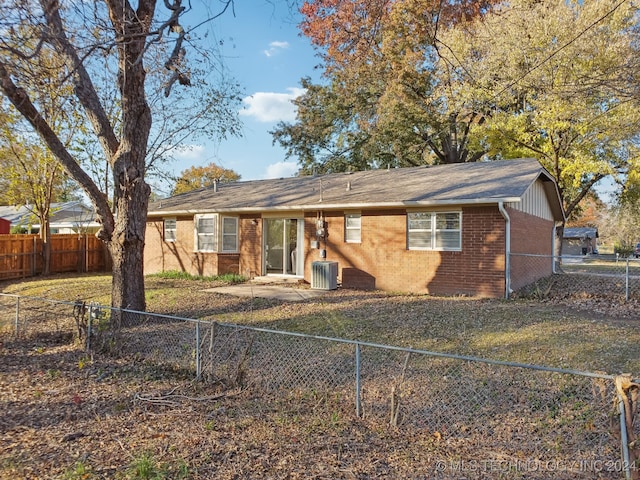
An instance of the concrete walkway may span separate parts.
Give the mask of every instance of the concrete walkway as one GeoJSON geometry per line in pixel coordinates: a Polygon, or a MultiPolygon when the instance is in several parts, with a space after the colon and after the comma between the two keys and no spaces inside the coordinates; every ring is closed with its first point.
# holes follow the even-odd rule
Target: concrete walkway
{"type": "Polygon", "coordinates": [[[282,283],[276,283],[248,282],[242,284],[218,287],[207,289],[204,291],[208,292],[226,294],[237,296],[279,299],[285,301],[301,301],[319,297],[327,293],[327,290],[322,290],[306,288],[295,288],[289,287],[282,283]]]}

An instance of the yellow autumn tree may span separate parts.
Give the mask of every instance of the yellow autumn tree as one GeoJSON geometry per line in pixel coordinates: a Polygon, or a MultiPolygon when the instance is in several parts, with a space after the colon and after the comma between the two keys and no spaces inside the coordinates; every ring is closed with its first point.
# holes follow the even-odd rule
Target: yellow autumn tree
{"type": "Polygon", "coordinates": [[[457,101],[484,113],[484,122],[474,126],[474,139],[481,142],[490,159],[503,159],[525,157],[536,157],[557,180],[566,213],[568,218],[602,179],[628,175],[632,170],[629,153],[640,133],[640,110],[637,102],[638,40],[635,25],[639,9],[634,4],[609,0],[586,2],[575,0],[551,0],[540,2],[514,0],[499,10],[490,13],[481,22],[473,21],[441,33],[441,61],[457,74],[447,76],[447,88],[458,87],[457,101]]]}
{"type": "Polygon", "coordinates": [[[172,191],[172,195],[176,195],[188,192],[194,190],[211,186],[216,182],[223,183],[227,183],[240,180],[241,176],[236,172],[230,169],[226,169],[214,163],[203,166],[193,166],[182,171],[176,182],[174,189],[172,191]]]}

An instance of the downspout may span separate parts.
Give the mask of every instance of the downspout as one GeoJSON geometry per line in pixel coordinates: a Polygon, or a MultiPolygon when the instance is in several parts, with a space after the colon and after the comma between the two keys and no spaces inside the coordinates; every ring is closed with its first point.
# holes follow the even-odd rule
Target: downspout
{"type": "Polygon", "coordinates": [[[498,207],[500,212],[505,220],[505,289],[505,298],[508,299],[510,295],[511,272],[510,269],[511,238],[510,231],[511,221],[502,201],[498,201],[498,207]]]}
{"type": "Polygon", "coordinates": [[[562,247],[562,243],[560,243],[560,248],[558,248],[558,238],[557,230],[562,224],[562,222],[554,222],[554,227],[552,231],[552,273],[554,274],[558,273],[558,268],[560,264],[561,260],[562,247]],[[558,255],[555,253],[558,252],[558,255]]]}

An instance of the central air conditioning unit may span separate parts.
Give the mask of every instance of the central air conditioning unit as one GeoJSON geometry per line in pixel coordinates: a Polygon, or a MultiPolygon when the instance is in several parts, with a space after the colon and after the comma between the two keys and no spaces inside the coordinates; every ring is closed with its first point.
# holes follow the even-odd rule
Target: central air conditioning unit
{"type": "Polygon", "coordinates": [[[329,261],[317,261],[312,263],[312,276],[311,289],[332,290],[338,289],[337,288],[338,263],[329,261]]]}

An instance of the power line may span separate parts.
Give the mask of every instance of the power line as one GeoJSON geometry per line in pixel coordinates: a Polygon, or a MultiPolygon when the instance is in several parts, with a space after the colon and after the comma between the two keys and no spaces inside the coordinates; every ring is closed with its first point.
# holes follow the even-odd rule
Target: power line
{"type": "Polygon", "coordinates": [[[495,99],[507,90],[511,88],[528,76],[528,75],[542,66],[567,47],[574,43],[586,33],[615,12],[621,5],[628,0],[621,0],[608,12],[593,22],[585,28],[573,38],[526,71],[518,78],[510,83],[492,97],[495,99]]]}
{"type": "MultiPolygon", "coordinates": [[[[628,0],[620,0],[612,9],[594,21],[575,36],[539,62],[530,68],[519,77],[507,85],[498,92],[491,96],[491,100],[495,99],[511,88],[516,85],[534,71],[541,67],[548,62],[563,50],[577,41],[590,30],[614,13],[618,8],[628,0]]],[[[428,141],[447,131],[449,126],[428,136],[428,141]]],[[[468,70],[460,62],[460,66],[472,82],[478,84],[468,70]]],[[[445,43],[434,37],[434,43],[440,43],[448,49],[452,51],[445,43]]],[[[437,48],[436,50],[441,59],[449,63],[447,59],[442,58],[437,48]]]]}

